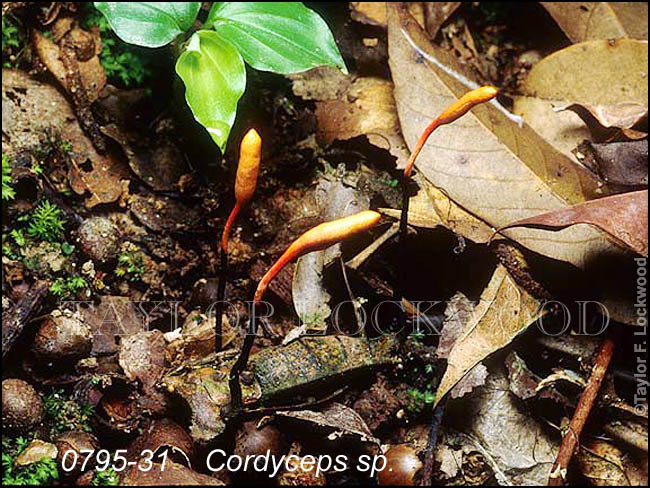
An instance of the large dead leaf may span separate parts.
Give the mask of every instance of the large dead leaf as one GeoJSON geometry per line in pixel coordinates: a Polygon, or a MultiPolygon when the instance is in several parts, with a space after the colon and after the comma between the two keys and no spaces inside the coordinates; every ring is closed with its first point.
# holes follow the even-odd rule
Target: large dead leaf
{"type": "MultiPolygon", "coordinates": [[[[598,182],[585,170],[575,167],[526,125],[521,129],[491,105],[482,105],[453,125],[441,127],[428,142],[422,151],[416,165],[423,175],[462,207],[491,225],[497,227],[514,215],[534,216],[541,208],[552,210],[596,196],[598,182]]],[[[443,51],[426,42],[423,32],[406,13],[393,7],[390,11],[389,38],[391,70],[395,81],[395,95],[403,133],[408,145],[413,147],[425,127],[456,98],[467,91],[467,87],[424,59],[408,41],[406,34],[423,50],[454,69],[459,68],[457,62],[443,51]]],[[[599,241],[599,235],[585,228],[575,234],[563,236],[553,242],[544,242],[538,235],[521,233],[510,235],[539,253],[580,264],[583,259],[581,245],[585,239],[599,241]]]]}
{"type": "Polygon", "coordinates": [[[507,225],[499,230],[516,227],[526,227],[547,229],[555,231],[581,223],[587,223],[598,227],[606,232],[611,236],[623,247],[628,248],[647,257],[648,253],[648,190],[631,192],[590,201],[567,208],[524,219],[507,225]]]}
{"type": "Polygon", "coordinates": [[[648,39],[648,2],[540,2],[551,15],[572,42],[600,39],[605,40],[623,38],[648,39]]]}
{"type": "MultiPolygon", "coordinates": [[[[560,209],[607,194],[609,190],[594,174],[569,159],[526,124],[520,128],[513,117],[492,104],[483,104],[453,124],[441,127],[427,142],[416,164],[421,174],[465,211],[495,228],[517,220],[560,209]]],[[[453,56],[431,44],[418,26],[398,3],[389,7],[389,60],[395,87],[395,96],[403,134],[408,145],[413,147],[425,127],[454,100],[469,90],[461,74],[462,68],[453,56]]],[[[531,250],[589,271],[598,267],[599,257],[606,255],[623,259],[621,251],[602,231],[581,223],[553,234],[535,229],[508,229],[505,235],[531,250]]],[[[607,294],[620,278],[620,267],[611,267],[609,276],[599,276],[603,288],[607,294]]],[[[632,315],[622,313],[632,307],[628,302],[617,309],[618,320],[627,321],[632,315]]]]}
{"type": "Polygon", "coordinates": [[[503,266],[499,264],[468,321],[464,324],[462,332],[449,353],[447,367],[436,394],[436,404],[481,361],[491,354],[507,345],[521,332],[538,318],[539,302],[527,293],[519,288],[503,266]]]}
{"type": "Polygon", "coordinates": [[[514,111],[518,114],[567,158],[579,163],[572,151],[584,140],[593,139],[588,127],[576,112],[555,110],[570,104],[578,104],[591,107],[610,106],[624,103],[628,106],[634,104],[647,107],[648,101],[648,43],[642,41],[623,39],[615,42],[601,41],[588,41],[560,50],[543,59],[532,68],[522,87],[522,95],[515,98],[514,111]]]}
{"type": "Polygon", "coordinates": [[[463,446],[463,451],[467,451],[468,443],[482,454],[494,473],[499,485],[511,486],[525,486],[546,485],[551,468],[559,447],[557,443],[529,413],[522,409],[520,401],[509,391],[508,382],[502,372],[491,372],[487,383],[469,396],[454,403],[454,408],[449,410],[447,422],[462,432],[459,444],[463,446]]]}
{"type": "Polygon", "coordinates": [[[54,87],[32,79],[24,72],[12,70],[3,70],[2,79],[2,101],[3,151],[34,150],[40,146],[44,130],[52,129],[72,145],[69,155],[70,167],[68,175],[71,188],[78,194],[90,193],[85,205],[89,208],[101,203],[110,203],[115,201],[121,196],[123,179],[128,175],[128,169],[110,154],[100,155],[78,124],[76,116],[65,97],[54,87]]]}

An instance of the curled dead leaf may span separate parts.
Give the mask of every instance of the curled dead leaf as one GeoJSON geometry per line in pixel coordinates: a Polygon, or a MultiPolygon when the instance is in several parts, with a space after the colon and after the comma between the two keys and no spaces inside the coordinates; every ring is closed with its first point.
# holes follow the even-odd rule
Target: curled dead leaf
{"type": "Polygon", "coordinates": [[[596,226],[604,231],[620,245],[647,257],[648,253],[648,190],[621,194],[594,200],[563,209],[546,213],[520,220],[499,228],[496,232],[515,227],[529,227],[557,231],[573,225],[584,223],[596,226]]]}
{"type": "Polygon", "coordinates": [[[632,102],[623,102],[611,105],[599,105],[593,106],[588,104],[574,103],[564,107],[559,107],[554,110],[559,111],[569,110],[576,113],[585,123],[591,132],[592,140],[596,143],[643,139],[647,137],[648,111],[647,106],[632,102]]]}

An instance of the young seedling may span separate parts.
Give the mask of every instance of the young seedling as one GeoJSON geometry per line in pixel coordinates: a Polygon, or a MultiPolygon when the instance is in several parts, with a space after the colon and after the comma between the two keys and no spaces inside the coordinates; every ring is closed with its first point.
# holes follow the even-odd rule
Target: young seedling
{"type": "Polygon", "coordinates": [[[215,327],[217,352],[221,347],[222,319],[225,294],[226,276],[228,265],[228,246],[230,233],[234,222],[241,209],[251,200],[255,191],[261,158],[261,150],[262,142],[261,138],[255,129],[250,129],[243,138],[240,147],[240,154],[235,183],[235,203],[224,227],[220,243],[220,266],[221,278],[219,282],[217,293],[217,312],[215,327]]]}
{"type": "MultiPolygon", "coordinates": [[[[465,114],[476,105],[487,102],[494,98],[498,92],[497,88],[490,86],[484,86],[469,92],[453,103],[425,128],[407,162],[404,171],[404,176],[402,180],[402,206],[400,220],[399,236],[398,241],[402,250],[407,234],[407,227],[409,203],[408,187],[414,163],[417,157],[432,133],[439,127],[453,122],[465,114]]],[[[404,279],[401,284],[403,289],[404,279]]]]}
{"type": "MultiPolygon", "coordinates": [[[[377,224],[381,217],[378,212],[367,210],[339,219],[321,224],[307,231],[294,241],[264,275],[257,286],[252,305],[256,307],[262,300],[264,294],[270,283],[287,264],[297,259],[301,256],[311,252],[325,249],[336,243],[359,234],[371,228],[377,224]]],[[[229,386],[231,394],[231,412],[236,414],[240,410],[242,396],[239,381],[239,376],[243,371],[248,361],[257,331],[254,308],[250,331],[246,336],[239,356],[232,368],[229,377],[229,386]]]]}

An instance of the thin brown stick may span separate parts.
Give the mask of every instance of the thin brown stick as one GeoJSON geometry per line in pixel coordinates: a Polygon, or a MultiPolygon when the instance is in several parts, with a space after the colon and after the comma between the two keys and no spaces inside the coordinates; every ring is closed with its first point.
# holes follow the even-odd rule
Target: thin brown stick
{"type": "Polygon", "coordinates": [[[588,382],[581,396],[573,416],[571,420],[567,434],[563,438],[559,451],[548,481],[548,486],[560,486],[564,483],[568,466],[579,440],[581,432],[587,420],[612,357],[614,346],[614,339],[608,338],[603,343],[594,362],[594,365],[588,382]]]}

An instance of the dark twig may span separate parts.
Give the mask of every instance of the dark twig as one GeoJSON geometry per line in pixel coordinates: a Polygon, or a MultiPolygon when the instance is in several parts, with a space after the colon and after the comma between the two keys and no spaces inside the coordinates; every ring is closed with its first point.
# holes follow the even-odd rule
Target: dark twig
{"type": "Polygon", "coordinates": [[[437,440],[447,401],[446,397],[435,408],[430,426],[429,434],[422,475],[420,481],[420,486],[432,486],[432,480],[435,457],[435,449],[437,444],[437,440]]]}
{"type": "Polygon", "coordinates": [[[230,409],[232,416],[236,416],[242,411],[242,395],[241,386],[239,380],[240,375],[244,370],[248,361],[257,332],[257,326],[256,313],[257,302],[253,306],[253,313],[251,319],[250,329],[245,336],[241,351],[236,361],[230,370],[229,379],[229,387],[231,399],[230,409]]]}
{"type": "Polygon", "coordinates": [[[222,340],[223,326],[222,328],[224,305],[226,284],[228,276],[227,277],[228,267],[228,253],[221,248],[220,255],[220,266],[219,275],[220,273],[217,292],[217,304],[215,322],[215,352],[220,352],[223,343],[222,340]]]}
{"type": "Polygon", "coordinates": [[[590,377],[577,406],[567,432],[562,441],[557,457],[550,474],[548,482],[548,486],[560,486],[564,483],[566,476],[567,468],[579,441],[580,435],[590,413],[596,398],[602,382],[611,360],[614,348],[614,339],[608,338],[603,343],[594,362],[594,365],[590,377]]]}

